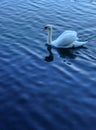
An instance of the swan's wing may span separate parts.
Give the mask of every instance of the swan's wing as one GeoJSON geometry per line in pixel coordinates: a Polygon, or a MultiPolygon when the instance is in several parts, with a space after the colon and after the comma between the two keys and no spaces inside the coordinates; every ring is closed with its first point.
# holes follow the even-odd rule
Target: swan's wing
{"type": "Polygon", "coordinates": [[[70,44],[71,44],[78,39],[77,34],[75,31],[66,31],[60,35],[55,41],[55,45],[58,46],[66,46],[70,44]]]}
{"type": "Polygon", "coordinates": [[[75,39],[79,38],[77,36],[77,32],[75,31],[67,30],[63,32],[58,38],[62,38],[61,39],[64,37],[68,38],[66,37],[70,36],[68,37],[73,37],[75,39]]]}

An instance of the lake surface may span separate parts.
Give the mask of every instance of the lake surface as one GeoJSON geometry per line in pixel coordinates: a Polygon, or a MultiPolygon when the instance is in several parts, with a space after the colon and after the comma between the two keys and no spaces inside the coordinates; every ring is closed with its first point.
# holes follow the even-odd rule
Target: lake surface
{"type": "Polygon", "coordinates": [[[96,1],[92,0],[40,0],[1,0],[0,3],[0,130],[96,130],[96,1]],[[47,24],[53,24],[53,39],[55,39],[65,30],[76,30],[81,41],[88,41],[88,44],[81,48],[75,49],[57,49],[46,45],[47,32],[45,32],[41,29],[47,24]]]}

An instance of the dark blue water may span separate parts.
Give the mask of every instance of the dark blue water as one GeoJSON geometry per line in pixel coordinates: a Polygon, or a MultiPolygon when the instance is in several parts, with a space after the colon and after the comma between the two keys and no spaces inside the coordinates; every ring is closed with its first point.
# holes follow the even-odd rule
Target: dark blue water
{"type": "Polygon", "coordinates": [[[92,0],[40,0],[1,0],[0,3],[0,130],[96,130],[96,1],[92,0]],[[68,50],[51,48],[50,46],[46,46],[46,37],[47,33],[43,32],[41,28],[47,24],[53,24],[53,39],[57,38],[63,31],[69,29],[77,31],[79,36],[80,40],[88,40],[88,44],[86,44],[83,48],[73,49],[68,50]]]}

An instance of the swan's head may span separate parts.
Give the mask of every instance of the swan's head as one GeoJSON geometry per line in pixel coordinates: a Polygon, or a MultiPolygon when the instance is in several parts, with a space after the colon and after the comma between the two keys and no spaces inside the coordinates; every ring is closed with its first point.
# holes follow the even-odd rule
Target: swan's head
{"type": "Polygon", "coordinates": [[[49,24],[45,26],[44,29],[45,30],[51,30],[52,29],[52,25],[49,24]]]}

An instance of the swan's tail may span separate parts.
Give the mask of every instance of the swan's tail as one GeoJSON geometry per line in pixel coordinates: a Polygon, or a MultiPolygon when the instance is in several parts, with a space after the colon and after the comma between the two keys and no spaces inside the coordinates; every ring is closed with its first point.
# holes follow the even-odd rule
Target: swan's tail
{"type": "Polygon", "coordinates": [[[80,47],[86,44],[88,41],[83,41],[85,42],[79,41],[74,41],[73,43],[73,47],[80,47]]]}

